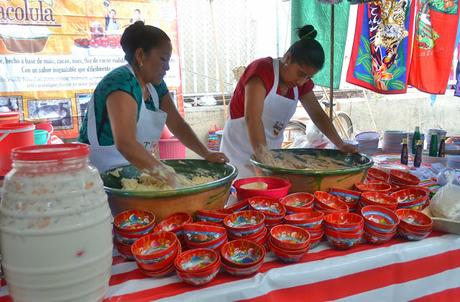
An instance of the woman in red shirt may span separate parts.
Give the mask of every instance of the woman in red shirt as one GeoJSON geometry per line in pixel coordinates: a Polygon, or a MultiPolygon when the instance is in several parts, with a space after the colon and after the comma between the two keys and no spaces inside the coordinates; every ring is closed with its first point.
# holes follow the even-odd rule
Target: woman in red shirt
{"type": "Polygon", "coordinates": [[[239,170],[238,178],[242,178],[254,175],[249,159],[252,154],[262,161],[266,149],[280,148],[283,140],[283,133],[286,126],[294,114],[299,100],[317,127],[341,150],[345,152],[357,152],[355,147],[343,142],[330,120],[323,110],[312,91],[314,84],[311,78],[324,66],[324,51],[319,42],[315,40],[317,32],[312,25],[306,25],[298,30],[299,40],[292,45],[282,58],[273,58],[269,57],[256,60],[249,65],[238,82],[230,103],[230,117],[225,126],[221,150],[239,170]]]}

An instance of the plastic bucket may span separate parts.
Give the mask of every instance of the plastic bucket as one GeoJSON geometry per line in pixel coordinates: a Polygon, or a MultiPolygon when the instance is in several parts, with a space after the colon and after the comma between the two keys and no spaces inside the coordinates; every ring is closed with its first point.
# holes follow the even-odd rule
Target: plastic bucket
{"type": "Polygon", "coordinates": [[[20,118],[20,116],[19,112],[9,112],[5,113],[0,113],[0,124],[14,123],[19,122],[20,118]]]}
{"type": "Polygon", "coordinates": [[[158,144],[159,148],[159,153],[160,159],[184,159],[186,151],[185,147],[178,139],[174,138],[169,138],[171,139],[160,139],[158,144]]]}
{"type": "Polygon", "coordinates": [[[49,140],[51,135],[48,131],[40,129],[36,130],[34,130],[34,141],[35,145],[43,145],[47,144],[49,140]]]}
{"type": "Polygon", "coordinates": [[[30,145],[34,145],[34,132],[35,126],[31,123],[18,123],[0,124],[0,176],[3,176],[7,174],[11,168],[11,150],[17,147],[25,146],[30,145]]]}

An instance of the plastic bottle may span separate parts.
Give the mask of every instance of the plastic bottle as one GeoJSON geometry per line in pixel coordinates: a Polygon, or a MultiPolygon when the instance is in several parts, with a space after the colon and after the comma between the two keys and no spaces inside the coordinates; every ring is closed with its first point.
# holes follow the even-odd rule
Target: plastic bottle
{"type": "Polygon", "coordinates": [[[441,138],[438,151],[438,157],[445,157],[445,137],[441,137],[441,138]]]}
{"type": "Polygon", "coordinates": [[[408,165],[408,149],[407,138],[404,138],[402,142],[401,157],[401,164],[408,165]]]}
{"type": "Polygon", "coordinates": [[[420,140],[421,140],[420,128],[418,125],[415,129],[412,139],[412,154],[415,154],[416,152],[416,143],[420,140]]]}
{"type": "Polygon", "coordinates": [[[420,140],[419,139],[416,143],[416,150],[414,160],[414,167],[420,167],[422,160],[422,149],[423,149],[422,145],[422,141],[420,140]]]}
{"type": "Polygon", "coordinates": [[[438,155],[438,138],[437,134],[434,134],[432,135],[431,136],[429,150],[429,156],[433,157],[437,157],[438,155]]]}

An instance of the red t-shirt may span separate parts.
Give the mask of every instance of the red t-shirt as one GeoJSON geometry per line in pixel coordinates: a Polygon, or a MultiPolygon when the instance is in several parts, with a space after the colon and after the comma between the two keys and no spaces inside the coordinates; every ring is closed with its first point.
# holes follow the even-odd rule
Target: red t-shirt
{"type": "MultiPolygon", "coordinates": [[[[230,113],[231,119],[236,119],[244,116],[245,92],[245,86],[250,79],[255,76],[259,77],[263,82],[266,92],[266,96],[272,88],[274,83],[274,79],[273,58],[269,57],[264,58],[258,59],[249,64],[238,82],[230,102],[230,113]]],[[[298,88],[299,94],[299,98],[313,90],[314,84],[310,78],[305,84],[298,88]]],[[[294,93],[293,89],[289,89],[286,97],[290,99],[294,99],[294,93]]],[[[279,86],[277,92],[279,93],[279,86]]]]}

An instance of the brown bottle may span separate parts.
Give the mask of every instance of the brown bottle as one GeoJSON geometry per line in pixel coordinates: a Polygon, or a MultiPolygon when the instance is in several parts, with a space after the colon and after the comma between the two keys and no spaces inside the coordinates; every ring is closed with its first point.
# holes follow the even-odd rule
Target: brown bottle
{"type": "Polygon", "coordinates": [[[438,157],[445,157],[445,137],[442,137],[440,141],[440,143],[438,151],[438,157]]]}
{"type": "Polygon", "coordinates": [[[401,157],[401,161],[400,159],[401,164],[408,165],[408,149],[407,138],[404,138],[402,142],[401,157]]]}
{"type": "Polygon", "coordinates": [[[422,141],[420,140],[418,140],[416,144],[416,151],[414,159],[414,167],[419,167],[421,166],[422,158],[422,141]]]}

